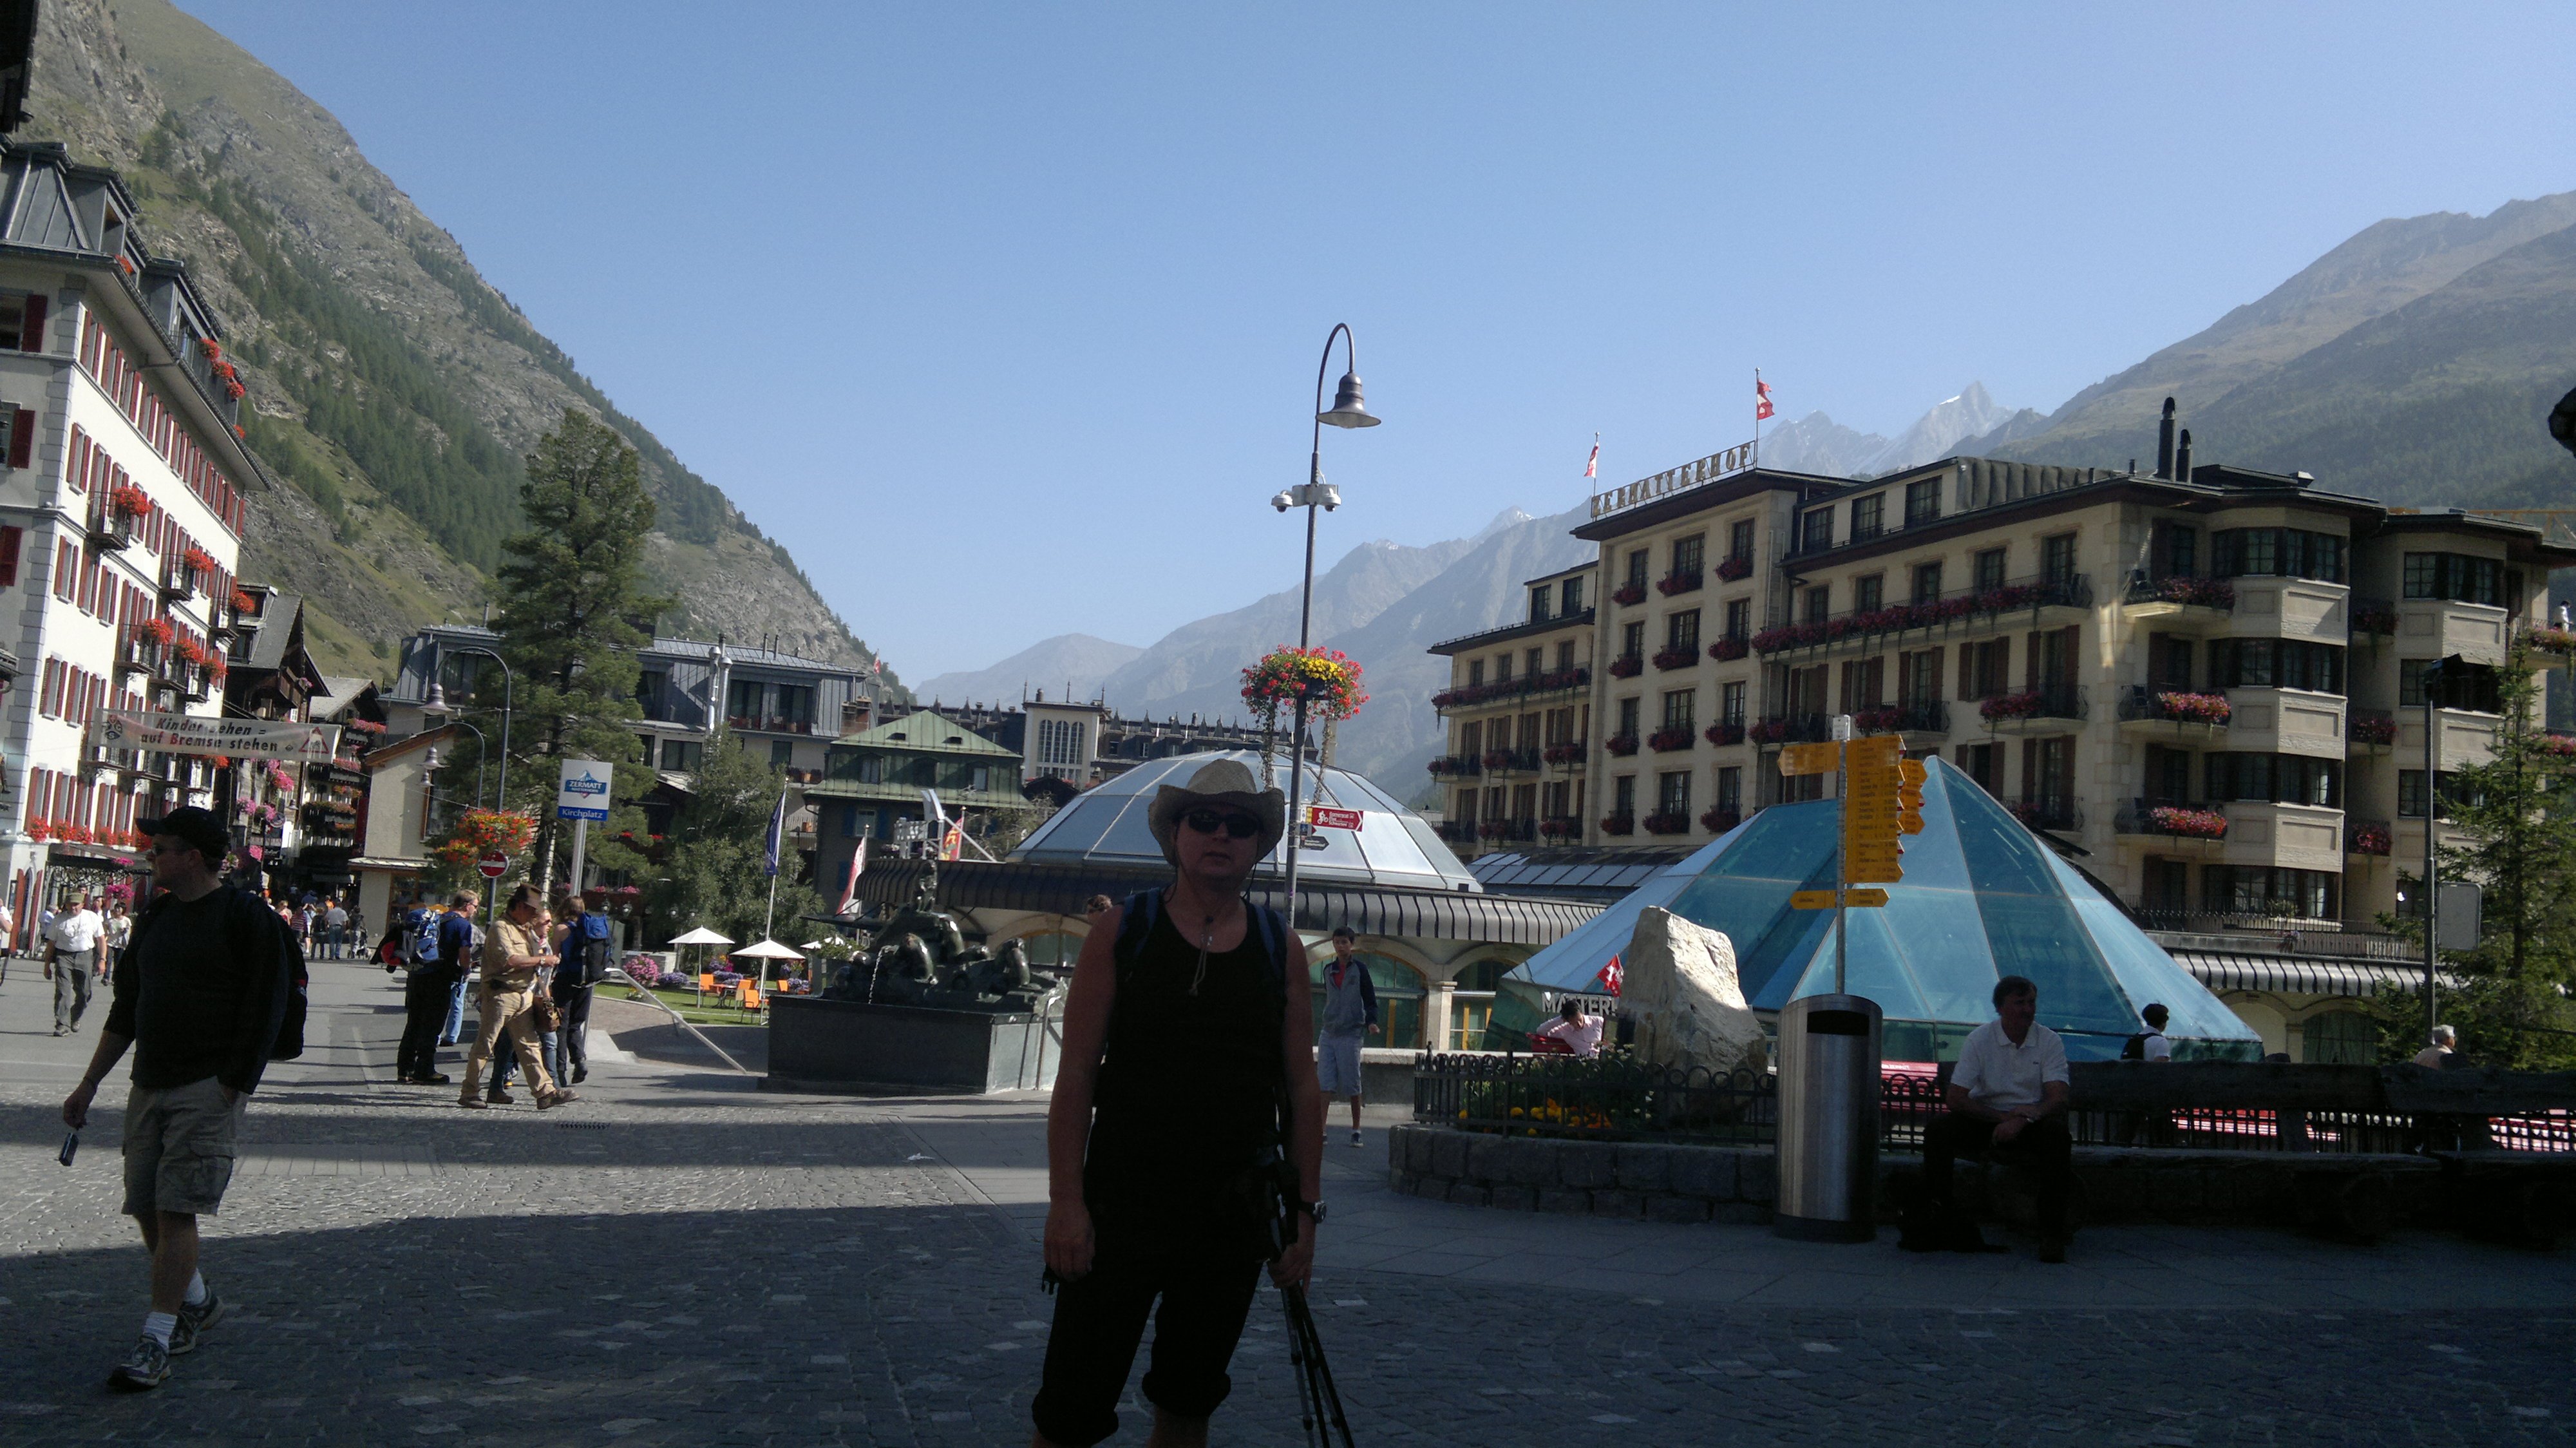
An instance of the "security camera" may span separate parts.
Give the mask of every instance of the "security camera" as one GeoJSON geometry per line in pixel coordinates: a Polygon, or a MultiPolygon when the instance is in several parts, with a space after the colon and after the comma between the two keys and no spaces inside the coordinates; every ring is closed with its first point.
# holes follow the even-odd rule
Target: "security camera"
{"type": "Polygon", "coordinates": [[[1284,490],[1273,496],[1271,503],[1278,512],[1285,513],[1290,509],[1293,503],[1292,494],[1284,490]]]}

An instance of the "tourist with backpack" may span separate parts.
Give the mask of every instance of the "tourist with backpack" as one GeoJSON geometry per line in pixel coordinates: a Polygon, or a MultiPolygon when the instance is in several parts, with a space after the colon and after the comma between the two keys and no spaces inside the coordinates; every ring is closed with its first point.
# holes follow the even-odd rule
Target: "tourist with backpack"
{"type": "Polygon", "coordinates": [[[2161,1003],[2151,1003],[2141,1010],[2141,1017],[2148,1030],[2132,1035],[2124,1042],[2120,1059],[2170,1064],[2172,1058],[2171,1044],[2164,1032],[2171,1013],[2161,1003]]]}
{"type": "Polygon", "coordinates": [[[1061,1285],[1033,1414],[1037,1445],[1091,1445],[1117,1432],[1116,1409],[1149,1315],[1158,1323],[1142,1395],[1155,1406],[1154,1443],[1206,1443],[1207,1420],[1231,1390],[1228,1368],[1269,1249],[1271,1184],[1293,1189],[1295,1234],[1270,1267],[1277,1283],[1302,1290],[1311,1268],[1321,1168],[1323,1119],[1303,950],[1280,913],[1243,895],[1253,866],[1275,847],[1285,829],[1286,802],[1235,760],[1215,760],[1198,769],[1186,786],[1160,787],[1147,813],[1150,830],[1176,871],[1172,883],[1092,916],[1065,1010],[1065,1050],[1048,1119],[1050,1204],[1043,1241],[1049,1283],[1061,1285]]]}
{"type": "Polygon", "coordinates": [[[581,891],[568,892],[562,903],[560,957],[550,992],[559,1011],[558,1058],[547,1063],[565,1085],[577,1085],[586,1080],[586,1037],[588,1016],[595,988],[604,979],[613,962],[610,923],[606,915],[589,911],[581,891]]]}
{"type": "Polygon", "coordinates": [[[198,1215],[215,1213],[231,1176],[240,1121],[269,1061],[300,1053],[302,1037],[302,954],[258,895],[223,886],[219,872],[230,848],[229,832],[212,811],[187,806],[136,826],[150,837],[154,884],[166,892],[142,914],[114,971],[111,1009],[89,1068],[62,1107],[63,1120],[76,1132],[83,1127],[99,1084],[131,1044],[136,1049],[123,1121],[124,1213],[136,1218],[151,1258],[151,1302],[140,1341],[109,1377],[111,1388],[145,1391],[167,1379],[170,1357],[191,1351],[225,1310],[200,1273],[198,1215]]]}
{"type": "Polygon", "coordinates": [[[401,1084],[448,1085],[452,1078],[436,1070],[436,1054],[451,1001],[464,982],[470,968],[471,917],[478,901],[474,892],[463,891],[452,897],[453,915],[428,905],[416,912],[403,953],[410,972],[405,991],[405,1026],[397,1053],[396,1079],[401,1084]],[[461,932],[450,927],[452,919],[466,922],[461,932]]]}

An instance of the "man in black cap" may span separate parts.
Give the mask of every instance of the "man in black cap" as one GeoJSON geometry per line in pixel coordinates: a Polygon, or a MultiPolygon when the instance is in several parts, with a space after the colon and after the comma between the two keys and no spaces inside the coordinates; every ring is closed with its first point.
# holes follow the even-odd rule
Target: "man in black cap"
{"type": "Polygon", "coordinates": [[[280,920],[255,896],[223,886],[219,872],[230,849],[229,832],[210,810],[187,807],[137,826],[150,837],[153,883],[164,892],[146,908],[114,970],[111,1008],[90,1066],[61,1108],[66,1125],[79,1130],[104,1076],[132,1044],[135,1054],[124,1118],[125,1214],[135,1217],[152,1260],[150,1309],[137,1347],[110,1373],[110,1386],[130,1392],[153,1388],[167,1377],[171,1355],[188,1352],[225,1311],[199,1272],[198,1215],[215,1213],[231,1174],[240,1119],[269,1059],[294,989],[291,951],[280,920]]]}

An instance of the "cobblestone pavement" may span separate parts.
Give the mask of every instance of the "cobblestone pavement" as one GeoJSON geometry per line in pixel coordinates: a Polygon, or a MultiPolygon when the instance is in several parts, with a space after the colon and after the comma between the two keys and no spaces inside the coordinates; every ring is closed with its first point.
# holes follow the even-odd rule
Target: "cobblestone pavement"
{"type": "MultiPolygon", "coordinates": [[[[160,1393],[125,1399],[100,1387],[143,1311],[144,1260],[117,1205],[116,1112],[98,1113],[74,1168],[58,1168],[56,1108],[94,1037],[50,1040],[36,972],[17,962],[0,988],[0,1446],[115,1442],[387,1444],[996,1444],[1021,1442],[1047,1316],[1025,1203],[1013,1206],[1008,1152],[980,1150],[957,1105],[762,1095],[681,1055],[601,1063],[573,1108],[462,1113],[443,1092],[388,1084],[399,997],[385,977],[360,967],[321,967],[311,1054],[275,1071],[249,1113],[241,1172],[208,1237],[208,1276],[234,1308],[160,1393]]],[[[1421,1203],[1447,1233],[1534,1229],[1524,1286],[1333,1254],[1315,1292],[1323,1331],[1361,1442],[1704,1444],[1813,1443],[2566,1443],[2576,1413],[2567,1367],[2576,1318],[2556,1259],[2460,1256],[2458,1272],[2523,1274],[2544,1287],[2517,1307],[2355,1308],[2077,1304],[2065,1307],[1759,1306],[1585,1288],[1590,1228],[1421,1203]]],[[[1220,1442],[1302,1442],[1275,1297],[1263,1295],[1218,1426],[1220,1442]]],[[[1337,1164],[1335,1192],[1356,1196],[1377,1163],[1337,1164]]],[[[1026,1144],[1030,1107],[981,1129],[1026,1144]]],[[[2384,1270],[2380,1254],[2323,1261],[2358,1277],[2384,1270]]],[[[2250,1298],[2260,1299],[2266,1257],[2240,1253],[2250,1298]]]]}

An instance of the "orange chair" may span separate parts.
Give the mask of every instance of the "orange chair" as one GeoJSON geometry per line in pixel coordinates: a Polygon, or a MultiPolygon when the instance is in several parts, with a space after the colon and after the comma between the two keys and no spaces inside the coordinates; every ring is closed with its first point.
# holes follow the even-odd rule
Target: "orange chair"
{"type": "Polygon", "coordinates": [[[718,993],[713,971],[699,973],[697,990],[701,1003],[706,996],[718,993]]]}
{"type": "Polygon", "coordinates": [[[738,1005],[747,1012],[759,1012],[765,1008],[765,998],[758,985],[753,979],[745,978],[738,985],[738,1005]]]}

